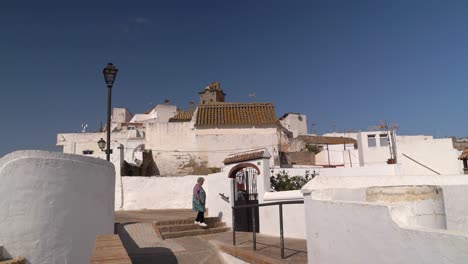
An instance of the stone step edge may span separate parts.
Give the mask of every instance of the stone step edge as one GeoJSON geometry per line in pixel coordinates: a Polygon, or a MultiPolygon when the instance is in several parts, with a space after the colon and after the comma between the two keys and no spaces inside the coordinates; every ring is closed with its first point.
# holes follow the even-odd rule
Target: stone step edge
{"type": "MultiPolygon", "coordinates": [[[[191,223],[193,224],[185,224],[173,225],[169,225],[157,226],[160,232],[178,232],[183,231],[194,230],[203,229],[203,227],[201,227],[197,224],[191,223]],[[166,231],[169,229],[176,229],[178,228],[182,230],[174,231],[166,231]]],[[[216,222],[214,223],[208,223],[208,228],[212,228],[225,227],[227,223],[223,222],[216,222]]]]}
{"type": "MultiPolygon", "coordinates": [[[[195,217],[192,218],[179,219],[167,220],[158,221],[155,223],[157,227],[158,226],[176,225],[189,224],[194,223],[195,219],[195,217]]],[[[218,217],[205,217],[205,222],[208,223],[221,222],[221,219],[218,217]]]]}
{"type": "Polygon", "coordinates": [[[229,227],[221,227],[217,228],[211,228],[195,230],[191,230],[178,232],[171,232],[161,233],[163,239],[168,239],[181,237],[190,236],[194,236],[210,234],[215,233],[227,232],[231,230],[231,228],[229,227]]]}
{"type": "Polygon", "coordinates": [[[244,248],[239,248],[231,244],[228,244],[220,241],[214,240],[207,241],[218,249],[218,250],[223,252],[243,261],[253,264],[278,264],[282,263],[281,261],[274,259],[264,255],[259,254],[253,251],[253,249],[247,250],[244,248]]]}

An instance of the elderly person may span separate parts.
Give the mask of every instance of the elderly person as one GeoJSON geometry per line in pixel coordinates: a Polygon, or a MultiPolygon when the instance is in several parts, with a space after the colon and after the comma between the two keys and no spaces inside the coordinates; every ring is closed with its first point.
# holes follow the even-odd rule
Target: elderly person
{"type": "Polygon", "coordinates": [[[193,189],[192,210],[198,212],[197,217],[194,223],[195,224],[197,224],[202,227],[206,227],[207,226],[204,219],[205,206],[206,198],[206,194],[202,186],[205,180],[202,176],[197,179],[197,184],[195,185],[193,189]]]}

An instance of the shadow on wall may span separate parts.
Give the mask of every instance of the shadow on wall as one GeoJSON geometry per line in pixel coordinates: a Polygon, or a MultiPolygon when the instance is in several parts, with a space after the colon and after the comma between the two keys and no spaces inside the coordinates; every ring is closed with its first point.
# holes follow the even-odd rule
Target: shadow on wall
{"type": "Polygon", "coordinates": [[[119,236],[133,264],[134,263],[158,263],[177,264],[178,260],[174,254],[169,248],[161,247],[146,247],[142,248],[136,243],[128,232],[125,228],[126,225],[131,225],[136,223],[131,223],[120,224],[116,224],[116,232],[119,236]]]}
{"type": "Polygon", "coordinates": [[[208,161],[204,161],[202,160],[198,157],[194,157],[192,156],[188,162],[182,166],[182,170],[187,171],[186,174],[189,175],[189,174],[194,175],[206,175],[214,173],[217,173],[221,171],[221,169],[216,167],[208,167],[208,161]]]}
{"type": "Polygon", "coordinates": [[[12,260],[16,260],[16,261],[10,263],[27,264],[32,264],[26,258],[22,257],[18,257],[18,255],[15,259],[4,247],[0,246],[0,263],[4,262],[2,261],[12,260]]]}
{"type": "Polygon", "coordinates": [[[143,160],[141,165],[139,166],[131,164],[125,161],[123,163],[121,170],[121,175],[124,176],[155,176],[160,175],[160,172],[153,158],[152,150],[146,150],[142,152],[143,156],[143,160]]]}

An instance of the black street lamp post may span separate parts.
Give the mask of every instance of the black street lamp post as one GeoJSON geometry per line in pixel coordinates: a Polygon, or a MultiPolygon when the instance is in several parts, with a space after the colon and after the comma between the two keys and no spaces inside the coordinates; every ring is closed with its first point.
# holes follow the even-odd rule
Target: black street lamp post
{"type": "Polygon", "coordinates": [[[112,63],[108,63],[106,67],[103,69],[103,73],[106,84],[108,89],[107,110],[107,139],[106,158],[109,162],[110,160],[110,148],[111,120],[111,96],[113,84],[115,80],[118,70],[112,63]]]}

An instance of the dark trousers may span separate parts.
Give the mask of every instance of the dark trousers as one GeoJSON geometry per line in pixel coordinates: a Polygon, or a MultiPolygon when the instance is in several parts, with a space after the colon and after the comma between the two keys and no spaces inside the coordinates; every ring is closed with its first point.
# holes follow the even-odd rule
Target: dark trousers
{"type": "Polygon", "coordinates": [[[204,212],[198,212],[197,216],[196,221],[203,223],[205,222],[204,216],[204,212]]]}

